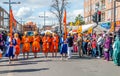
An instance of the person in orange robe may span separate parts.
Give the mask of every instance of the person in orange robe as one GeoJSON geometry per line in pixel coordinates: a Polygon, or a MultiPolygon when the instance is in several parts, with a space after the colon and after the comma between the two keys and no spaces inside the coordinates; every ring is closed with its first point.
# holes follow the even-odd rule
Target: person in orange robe
{"type": "Polygon", "coordinates": [[[49,50],[50,50],[50,45],[51,39],[48,33],[42,38],[43,45],[43,49],[42,49],[44,53],[46,58],[47,58],[49,50]]]}
{"type": "Polygon", "coordinates": [[[15,54],[16,59],[18,59],[18,57],[20,53],[20,46],[21,42],[18,34],[16,32],[14,35],[14,39],[16,40],[15,51],[16,49],[15,54]]]}
{"type": "Polygon", "coordinates": [[[35,32],[33,37],[32,50],[33,54],[34,52],[34,57],[37,58],[37,54],[40,50],[40,36],[36,33],[38,32],[35,32]]]}
{"type": "Polygon", "coordinates": [[[55,56],[56,57],[57,56],[58,48],[59,39],[57,35],[57,34],[54,33],[52,39],[51,43],[52,41],[53,50],[52,48],[53,52],[52,50],[52,56],[55,56]],[[55,54],[56,55],[54,55],[54,54],[55,54]]]}
{"type": "Polygon", "coordinates": [[[27,53],[27,59],[29,57],[30,47],[30,41],[29,36],[28,38],[26,31],[25,34],[22,38],[23,46],[22,50],[24,59],[25,57],[25,53],[27,53]]]}
{"type": "Polygon", "coordinates": [[[49,36],[51,37],[50,48],[50,53],[52,53],[52,57],[54,57],[54,54],[53,51],[54,53],[53,48],[53,44],[52,43],[53,39],[53,35],[49,36]]]}
{"type": "Polygon", "coordinates": [[[0,49],[0,60],[2,57],[2,51],[0,49]]]}

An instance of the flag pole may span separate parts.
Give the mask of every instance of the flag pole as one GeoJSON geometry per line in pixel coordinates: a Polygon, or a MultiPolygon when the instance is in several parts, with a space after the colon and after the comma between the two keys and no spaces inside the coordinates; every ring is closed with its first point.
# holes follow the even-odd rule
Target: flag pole
{"type": "Polygon", "coordinates": [[[66,10],[65,8],[64,16],[64,20],[63,21],[64,25],[64,29],[65,41],[67,37],[67,26],[66,28],[67,23],[66,19],[67,17],[66,10]]]}

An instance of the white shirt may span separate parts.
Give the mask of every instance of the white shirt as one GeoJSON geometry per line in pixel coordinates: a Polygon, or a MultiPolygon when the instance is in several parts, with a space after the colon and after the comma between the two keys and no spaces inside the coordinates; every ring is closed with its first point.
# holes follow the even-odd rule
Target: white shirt
{"type": "Polygon", "coordinates": [[[101,37],[99,37],[97,41],[97,44],[100,45],[102,44],[103,38],[101,37]]]}

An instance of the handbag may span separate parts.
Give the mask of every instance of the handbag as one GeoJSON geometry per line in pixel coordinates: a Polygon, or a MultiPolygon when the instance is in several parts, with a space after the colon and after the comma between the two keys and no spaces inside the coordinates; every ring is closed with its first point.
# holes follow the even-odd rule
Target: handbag
{"type": "Polygon", "coordinates": [[[108,52],[109,49],[105,48],[104,47],[104,51],[107,52],[108,52]]]}

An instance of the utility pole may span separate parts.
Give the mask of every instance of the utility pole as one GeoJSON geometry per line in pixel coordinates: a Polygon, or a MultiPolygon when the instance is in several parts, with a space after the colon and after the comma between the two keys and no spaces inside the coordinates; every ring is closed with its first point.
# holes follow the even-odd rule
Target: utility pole
{"type": "MultiPolygon", "coordinates": [[[[3,4],[9,4],[9,25],[10,27],[10,16],[11,4],[20,4],[20,2],[11,2],[11,0],[8,1],[10,2],[3,2],[3,4]]],[[[9,30],[13,28],[11,27],[12,28],[9,27],[10,29],[9,30]]]]}
{"type": "Polygon", "coordinates": [[[47,18],[49,17],[47,15],[46,17],[46,12],[44,10],[44,16],[39,16],[40,18],[44,18],[44,27],[43,25],[44,29],[43,27],[44,31],[45,31],[46,19],[47,18]]]}
{"type": "Polygon", "coordinates": [[[45,21],[46,19],[45,18],[46,12],[44,10],[44,31],[45,29],[45,21]]]}
{"type": "Polygon", "coordinates": [[[114,34],[115,34],[116,22],[116,0],[114,0],[114,34]]]}

